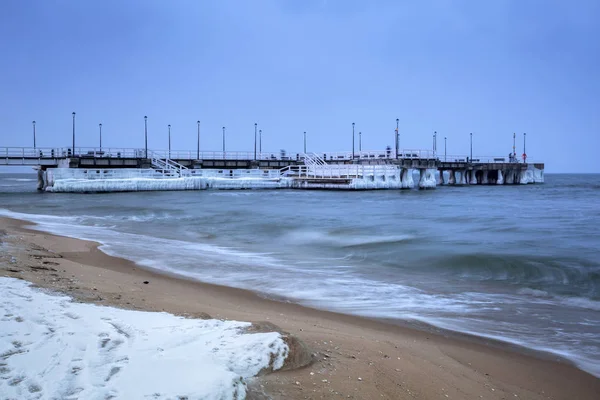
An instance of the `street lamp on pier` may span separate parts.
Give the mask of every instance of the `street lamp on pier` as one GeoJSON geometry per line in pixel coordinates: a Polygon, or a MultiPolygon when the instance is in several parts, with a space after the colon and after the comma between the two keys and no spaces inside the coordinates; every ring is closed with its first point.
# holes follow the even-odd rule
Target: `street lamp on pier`
{"type": "Polygon", "coordinates": [[[225,159],[225,127],[222,127],[222,146],[223,156],[225,159]]]}
{"type": "Polygon", "coordinates": [[[395,150],[396,158],[398,158],[400,141],[399,130],[399,118],[396,118],[396,122],[395,139],[395,150]]]}
{"type": "Polygon", "coordinates": [[[254,124],[255,129],[254,136],[254,159],[256,162],[257,158],[257,123],[254,124]]]}
{"type": "Polygon", "coordinates": [[[472,141],[473,137],[473,133],[470,133],[470,159],[472,164],[473,160],[472,162],[473,158],[473,151],[472,153],[473,145],[472,141]]]}
{"type": "Polygon", "coordinates": [[[33,143],[34,151],[36,148],[36,120],[32,121],[33,129],[33,143]]]}
{"type": "Polygon", "coordinates": [[[72,156],[76,155],[75,154],[75,119],[76,113],[74,112],[72,112],[72,156]]]}
{"type": "Polygon", "coordinates": [[[199,154],[200,152],[200,122],[198,119],[197,124],[197,160],[201,159],[200,158],[199,154]]]}
{"type": "Polygon", "coordinates": [[[170,160],[171,156],[171,126],[169,123],[168,128],[168,157],[170,160]]]}
{"type": "Polygon", "coordinates": [[[307,150],[306,147],[306,131],[304,131],[304,153],[305,155],[307,150]]]}
{"type": "Polygon", "coordinates": [[[444,137],[444,161],[447,161],[447,139],[448,138],[444,137]]]}
{"type": "Polygon", "coordinates": [[[527,156],[526,153],[526,133],[524,133],[523,136],[523,161],[525,164],[527,156]]]}
{"type": "Polygon", "coordinates": [[[259,154],[262,154],[262,130],[259,130],[259,154]]]}
{"type": "Polygon", "coordinates": [[[359,131],[359,152],[362,152],[362,133],[363,132],[359,131]]]}
{"type": "Polygon", "coordinates": [[[352,126],[352,160],[354,160],[355,146],[355,124],[353,121],[352,126]]]}
{"type": "Polygon", "coordinates": [[[99,123],[99,142],[100,152],[102,152],[102,123],[99,123]]]}
{"type": "Polygon", "coordinates": [[[144,120],[145,128],[144,133],[145,131],[145,157],[147,160],[148,156],[148,149],[147,132],[147,116],[144,116],[144,120]]]}

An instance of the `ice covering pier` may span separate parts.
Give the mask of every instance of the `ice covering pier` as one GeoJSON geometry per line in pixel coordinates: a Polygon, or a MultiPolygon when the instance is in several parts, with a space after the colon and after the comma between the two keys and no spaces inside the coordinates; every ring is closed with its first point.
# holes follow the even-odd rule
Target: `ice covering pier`
{"type": "Polygon", "coordinates": [[[378,151],[306,153],[264,152],[219,152],[159,151],[140,149],[54,148],[0,148],[0,165],[31,166],[38,169],[38,188],[56,192],[101,192],[157,190],[246,189],[272,188],[309,189],[346,189],[350,190],[432,188],[441,185],[493,185],[543,183],[544,179],[544,164],[540,162],[527,162],[514,158],[494,157],[438,156],[435,152],[427,150],[402,150],[397,153],[390,149],[378,151]]]}

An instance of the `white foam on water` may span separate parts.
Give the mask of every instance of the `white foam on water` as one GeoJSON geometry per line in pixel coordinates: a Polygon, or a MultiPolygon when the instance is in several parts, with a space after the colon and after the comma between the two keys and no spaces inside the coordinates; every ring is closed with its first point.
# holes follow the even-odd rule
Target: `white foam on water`
{"type": "Polygon", "coordinates": [[[247,334],[243,332],[251,323],[232,321],[186,319],[165,313],[133,311],[73,302],[69,297],[56,295],[34,289],[23,281],[11,278],[0,278],[0,290],[2,297],[0,304],[0,358],[2,365],[0,372],[0,392],[8,398],[31,399],[54,398],[150,398],[161,399],[186,398],[219,399],[244,399],[246,392],[245,381],[266,368],[280,369],[289,351],[279,332],[247,334]]]}
{"type": "Polygon", "coordinates": [[[37,179],[33,178],[2,178],[2,180],[10,181],[25,182],[37,181],[37,179]]]}
{"type": "Polygon", "coordinates": [[[283,241],[292,244],[300,244],[304,245],[317,244],[322,244],[333,245],[341,247],[353,247],[377,244],[388,244],[412,240],[415,236],[406,234],[400,235],[370,235],[348,234],[336,234],[320,230],[296,229],[284,235],[283,241]]]}

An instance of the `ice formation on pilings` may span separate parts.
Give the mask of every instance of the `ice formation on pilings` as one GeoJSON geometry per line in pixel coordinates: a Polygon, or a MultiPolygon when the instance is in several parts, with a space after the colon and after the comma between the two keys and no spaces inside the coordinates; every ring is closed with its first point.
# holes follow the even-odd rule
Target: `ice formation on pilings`
{"type": "Polygon", "coordinates": [[[504,184],[504,180],[503,171],[501,170],[497,170],[498,176],[496,183],[497,185],[501,185],[504,184]]]}
{"type": "Polygon", "coordinates": [[[457,170],[456,172],[455,170],[456,178],[456,185],[465,185],[466,183],[466,170],[457,170]]]}
{"type": "Polygon", "coordinates": [[[441,171],[436,171],[436,182],[438,186],[444,185],[445,184],[444,179],[444,172],[443,170],[441,171]]]}
{"type": "Polygon", "coordinates": [[[402,168],[401,179],[401,188],[405,189],[409,189],[414,188],[413,171],[412,169],[406,168],[402,168]]]}
{"type": "Polygon", "coordinates": [[[477,185],[477,182],[476,173],[474,170],[470,170],[469,173],[469,179],[468,183],[471,185],[477,185]]]}
{"type": "Polygon", "coordinates": [[[456,183],[456,171],[454,170],[450,170],[448,171],[449,175],[448,184],[451,185],[455,185],[456,183]]]}
{"type": "Polygon", "coordinates": [[[511,168],[504,171],[504,180],[505,184],[518,184],[519,182],[520,174],[516,170],[511,168]]]}
{"type": "Polygon", "coordinates": [[[521,170],[520,177],[520,184],[542,183],[544,182],[543,171],[544,170],[536,168],[534,165],[529,165],[526,170],[521,170]]]}
{"type": "Polygon", "coordinates": [[[52,186],[48,186],[46,190],[53,192],[69,192],[73,193],[100,192],[156,191],[192,190],[213,189],[272,189],[287,188],[291,186],[290,179],[269,180],[265,179],[249,178],[232,179],[220,178],[188,177],[180,178],[165,178],[161,179],[143,178],[117,179],[100,179],[96,180],[74,179],[63,179],[55,180],[52,186]]]}
{"type": "Polygon", "coordinates": [[[483,170],[482,173],[482,179],[481,183],[484,185],[488,185],[489,183],[489,179],[488,175],[489,171],[487,170],[483,170]]]}
{"type": "Polygon", "coordinates": [[[544,170],[542,169],[537,168],[534,166],[530,167],[533,169],[533,177],[534,183],[544,183],[544,170]]]}
{"type": "Polygon", "coordinates": [[[436,170],[434,169],[420,169],[419,172],[420,172],[419,187],[421,189],[432,189],[436,187],[436,180],[435,176],[436,170]]]}

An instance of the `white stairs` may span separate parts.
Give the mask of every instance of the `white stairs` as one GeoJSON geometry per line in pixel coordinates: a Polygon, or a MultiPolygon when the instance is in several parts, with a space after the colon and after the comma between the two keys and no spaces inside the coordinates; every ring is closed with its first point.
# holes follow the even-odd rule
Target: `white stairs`
{"type": "Polygon", "coordinates": [[[304,159],[304,164],[307,166],[321,166],[328,165],[321,157],[314,153],[306,153],[303,155],[304,159]]]}
{"type": "Polygon", "coordinates": [[[156,170],[161,172],[165,176],[177,177],[181,177],[188,174],[188,168],[168,158],[164,159],[157,157],[152,153],[151,162],[152,168],[156,170]]]}

